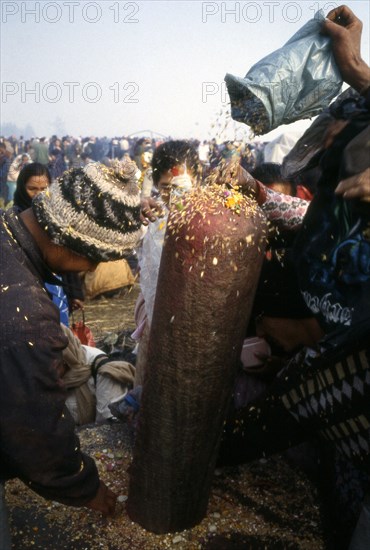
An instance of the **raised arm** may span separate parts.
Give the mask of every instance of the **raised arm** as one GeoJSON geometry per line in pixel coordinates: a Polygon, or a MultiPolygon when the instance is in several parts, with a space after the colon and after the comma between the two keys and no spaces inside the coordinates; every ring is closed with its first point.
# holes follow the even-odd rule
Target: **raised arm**
{"type": "Polygon", "coordinates": [[[328,35],[332,40],[332,47],[335,59],[344,81],[361,94],[365,93],[370,88],[370,69],[361,56],[361,45],[362,23],[347,6],[343,5],[328,12],[327,18],[323,24],[322,32],[328,35]]]}

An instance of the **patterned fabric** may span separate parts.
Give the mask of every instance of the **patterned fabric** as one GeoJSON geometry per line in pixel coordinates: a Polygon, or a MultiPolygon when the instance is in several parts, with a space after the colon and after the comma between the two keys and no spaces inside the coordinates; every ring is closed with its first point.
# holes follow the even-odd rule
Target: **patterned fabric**
{"type": "MultiPolygon", "coordinates": [[[[60,314],[60,322],[64,324],[65,326],[69,327],[69,309],[67,296],[62,286],[54,285],[45,282],[45,287],[51,296],[54,304],[58,307],[60,314]]],[[[61,277],[56,275],[57,278],[61,280],[61,277]]]]}
{"type": "Polygon", "coordinates": [[[299,277],[299,282],[303,297],[308,307],[315,316],[326,333],[370,317],[370,203],[353,199],[349,200],[335,193],[338,182],[363,171],[370,166],[369,141],[370,110],[362,111],[362,102],[359,102],[357,114],[336,137],[331,147],[324,152],[320,161],[320,166],[322,173],[315,196],[311,202],[299,233],[295,241],[293,252],[299,277]]]}
{"type": "Polygon", "coordinates": [[[322,345],[319,352],[306,348],[297,355],[280,374],[277,384],[281,388],[280,396],[283,404],[293,417],[306,429],[335,445],[338,450],[347,457],[370,467],[370,347],[369,343],[370,321],[358,324],[350,329],[338,331],[333,335],[321,341],[322,345]]]}
{"type": "Polygon", "coordinates": [[[263,204],[262,209],[270,222],[272,222],[280,228],[284,229],[295,230],[299,229],[301,225],[307,209],[310,203],[309,201],[300,198],[282,194],[274,191],[272,189],[266,188],[266,200],[263,204]]]}
{"type": "Polygon", "coordinates": [[[303,298],[308,308],[317,319],[326,333],[336,329],[340,326],[348,326],[369,316],[370,306],[370,203],[346,199],[334,193],[339,181],[365,170],[369,165],[369,132],[370,118],[369,101],[362,98],[349,98],[342,102],[333,114],[336,118],[349,119],[349,123],[337,136],[331,147],[322,153],[320,163],[322,174],[316,194],[311,202],[277,193],[260,185],[258,202],[270,222],[280,230],[289,229],[297,236],[294,242],[294,256],[303,298]]]}

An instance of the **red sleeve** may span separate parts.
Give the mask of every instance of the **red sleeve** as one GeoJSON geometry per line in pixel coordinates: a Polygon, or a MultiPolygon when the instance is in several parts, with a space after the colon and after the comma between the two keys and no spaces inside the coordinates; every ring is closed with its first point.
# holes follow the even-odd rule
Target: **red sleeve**
{"type": "Polygon", "coordinates": [[[309,201],[296,197],[280,193],[268,188],[261,183],[257,181],[259,187],[256,199],[264,212],[268,220],[278,227],[290,230],[297,230],[301,225],[307,209],[309,205],[309,201]]]}

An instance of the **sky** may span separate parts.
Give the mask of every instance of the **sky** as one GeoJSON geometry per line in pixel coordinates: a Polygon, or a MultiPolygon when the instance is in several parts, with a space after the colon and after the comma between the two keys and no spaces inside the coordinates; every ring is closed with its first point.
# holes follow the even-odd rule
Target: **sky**
{"type": "MultiPolygon", "coordinates": [[[[226,72],[243,78],[253,64],[280,47],[320,9],[326,13],[341,3],[308,1],[291,2],[270,0],[237,2],[227,1],[175,0],[119,1],[115,0],[1,1],[1,136],[19,132],[39,136],[63,135],[86,136],[91,135],[112,137],[150,131],[175,138],[222,139],[247,139],[251,137],[247,126],[230,120],[229,101],[224,80],[226,72]]],[[[369,1],[355,0],[346,3],[363,22],[362,56],[369,64],[369,1]]],[[[304,121],[288,126],[289,131],[303,132],[310,122],[304,121]]],[[[285,129],[281,127],[262,138],[271,139],[285,129]]]]}

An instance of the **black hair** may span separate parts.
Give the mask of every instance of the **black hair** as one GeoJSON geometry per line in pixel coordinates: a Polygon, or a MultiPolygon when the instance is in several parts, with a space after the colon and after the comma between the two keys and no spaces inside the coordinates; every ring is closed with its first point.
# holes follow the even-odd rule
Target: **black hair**
{"type": "Polygon", "coordinates": [[[44,164],[36,163],[31,163],[23,167],[18,176],[16,184],[16,189],[14,193],[13,203],[21,210],[25,210],[31,206],[32,200],[28,194],[26,190],[26,184],[29,179],[34,176],[46,176],[48,180],[49,186],[51,183],[51,177],[50,173],[48,169],[44,164]]]}
{"type": "Polygon", "coordinates": [[[257,166],[251,173],[252,176],[259,181],[267,185],[274,183],[291,183],[291,181],[283,176],[282,169],[282,165],[278,163],[269,162],[263,163],[257,166]]]}
{"type": "Polygon", "coordinates": [[[156,148],[153,154],[152,160],[153,180],[154,184],[157,185],[161,175],[176,166],[185,163],[185,162],[192,172],[197,173],[199,165],[199,158],[198,153],[195,147],[191,142],[184,140],[172,140],[163,143],[156,148]]]}
{"type": "Polygon", "coordinates": [[[312,194],[316,193],[318,183],[320,179],[322,171],[320,166],[313,166],[312,168],[302,169],[297,173],[289,176],[292,181],[297,185],[301,184],[305,186],[312,194]]]}

